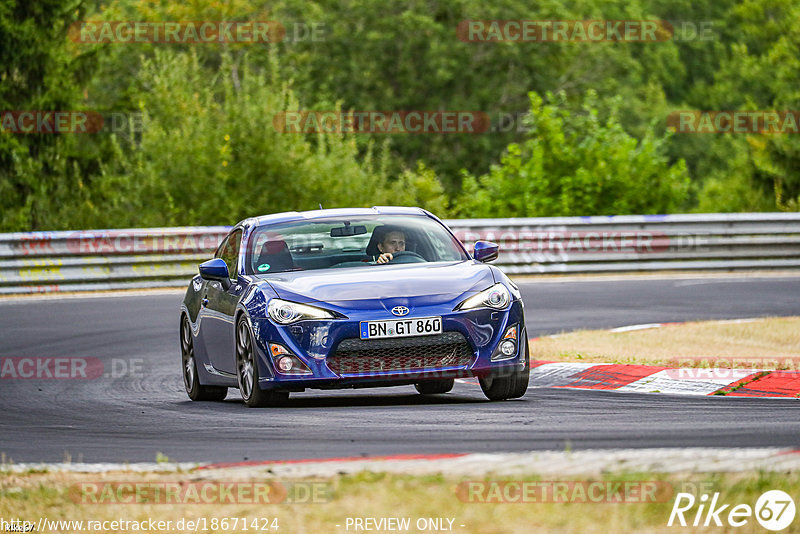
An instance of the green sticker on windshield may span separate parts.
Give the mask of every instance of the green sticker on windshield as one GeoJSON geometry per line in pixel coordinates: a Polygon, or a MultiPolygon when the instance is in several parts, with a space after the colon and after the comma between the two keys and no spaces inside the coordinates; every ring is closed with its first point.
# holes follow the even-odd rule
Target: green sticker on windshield
{"type": "Polygon", "coordinates": [[[268,271],[270,268],[270,264],[265,264],[267,263],[263,264],[260,264],[257,268],[258,271],[263,272],[268,271]]]}

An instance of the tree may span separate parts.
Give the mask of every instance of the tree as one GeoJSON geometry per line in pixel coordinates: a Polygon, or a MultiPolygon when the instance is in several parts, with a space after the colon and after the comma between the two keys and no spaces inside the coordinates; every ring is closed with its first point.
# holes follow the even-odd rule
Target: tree
{"type": "MultiPolygon", "coordinates": [[[[747,0],[736,4],[727,11],[722,25],[724,45],[711,81],[698,84],[689,100],[690,105],[701,110],[795,111],[800,109],[800,96],[797,90],[797,73],[800,69],[800,30],[794,22],[800,18],[800,5],[791,0],[747,0]]],[[[705,135],[709,139],[700,139],[695,135],[684,143],[704,144],[705,168],[697,172],[708,177],[699,193],[699,210],[721,211],[800,210],[800,135],[794,133],[749,133],[705,135]]]]}
{"type": "Polygon", "coordinates": [[[464,192],[458,204],[460,215],[466,217],[501,217],[587,215],[642,213],[669,213],[679,208],[685,200],[689,181],[683,160],[670,165],[664,153],[666,137],[658,137],[650,130],[640,142],[624,131],[613,108],[607,118],[601,119],[597,106],[597,94],[590,90],[585,96],[581,112],[571,113],[564,105],[565,95],[548,93],[545,101],[536,93],[530,93],[532,129],[521,144],[510,144],[499,165],[493,166],[488,174],[476,178],[468,174],[464,178],[464,192]]]}
{"type": "MultiPolygon", "coordinates": [[[[401,200],[436,209],[442,206],[440,183],[422,167],[418,173],[408,171],[398,180],[391,180],[385,173],[384,154],[373,154],[371,147],[361,156],[352,135],[319,133],[313,142],[300,133],[285,133],[273,123],[277,114],[302,107],[288,85],[279,83],[280,75],[252,66],[246,55],[237,60],[231,55],[223,55],[221,67],[214,73],[202,67],[198,55],[191,52],[157,50],[152,58],[144,59],[138,78],[142,88],[138,92],[140,110],[146,117],[144,128],[138,143],[103,172],[111,179],[129,180],[128,198],[138,203],[132,213],[139,225],[203,225],[228,224],[249,216],[282,211],[316,209],[321,203],[325,208],[399,203],[395,188],[401,189],[401,200]]],[[[116,223],[130,215],[117,212],[116,223]]],[[[105,214],[100,208],[95,215],[99,220],[105,214]]],[[[276,58],[269,68],[280,69],[276,58]]]]}
{"type": "MultiPolygon", "coordinates": [[[[74,55],[68,50],[66,37],[70,23],[83,17],[84,5],[81,0],[45,0],[34,2],[23,0],[0,0],[0,111],[52,111],[73,110],[80,102],[80,87],[89,75],[94,58],[92,53],[74,55]]],[[[54,198],[78,185],[83,170],[96,166],[96,152],[79,150],[70,135],[30,133],[24,134],[2,131],[0,135],[0,230],[37,229],[48,226],[46,220],[54,198]]]]}

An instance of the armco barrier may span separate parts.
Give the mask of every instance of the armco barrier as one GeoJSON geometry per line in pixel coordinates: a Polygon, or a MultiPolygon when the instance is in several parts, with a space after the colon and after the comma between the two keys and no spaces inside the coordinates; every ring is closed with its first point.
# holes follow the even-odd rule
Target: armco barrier
{"type": "Polygon", "coordinates": [[[749,213],[741,214],[651,215],[457,220],[446,221],[461,241],[469,245],[480,238],[501,244],[501,254],[497,261],[508,273],[578,273],[679,270],[711,270],[792,269],[800,267],[800,213],[749,213]]]}
{"type": "MultiPolygon", "coordinates": [[[[681,270],[710,270],[791,269],[800,268],[800,213],[758,213],[754,214],[723,214],[477,219],[451,220],[444,221],[469,248],[479,238],[501,244],[501,253],[496,263],[510,273],[576,273],[681,270]]],[[[197,270],[197,264],[209,258],[230,227],[183,227],[172,228],[0,234],[0,294],[184,286],[197,270]]]]}
{"type": "Polygon", "coordinates": [[[209,258],[230,227],[182,227],[178,228],[133,229],[62,232],[43,232],[0,234],[0,294],[95,290],[176,286],[184,286],[197,270],[197,264],[209,258]]]}

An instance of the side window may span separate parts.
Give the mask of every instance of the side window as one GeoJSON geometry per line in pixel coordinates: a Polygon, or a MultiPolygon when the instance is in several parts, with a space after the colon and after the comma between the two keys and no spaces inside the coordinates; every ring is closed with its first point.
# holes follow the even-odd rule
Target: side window
{"type": "Polygon", "coordinates": [[[214,258],[220,258],[222,257],[222,253],[227,245],[228,239],[226,236],[218,246],[214,253],[214,258]]]}
{"type": "Polygon", "coordinates": [[[235,279],[238,277],[237,272],[239,251],[242,233],[242,230],[238,230],[227,238],[218,251],[218,257],[222,259],[226,264],[228,268],[229,275],[231,279],[235,279]]]}

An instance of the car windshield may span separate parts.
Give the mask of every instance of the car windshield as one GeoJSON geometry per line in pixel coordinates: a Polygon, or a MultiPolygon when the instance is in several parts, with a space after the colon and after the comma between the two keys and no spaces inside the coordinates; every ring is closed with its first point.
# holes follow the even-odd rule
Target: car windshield
{"type": "Polygon", "coordinates": [[[462,246],[440,223],[427,217],[417,216],[384,215],[346,218],[338,217],[268,225],[256,228],[250,238],[246,253],[246,264],[249,274],[266,274],[299,270],[311,270],[335,268],[364,267],[380,268],[376,261],[382,252],[391,252],[393,258],[388,264],[461,261],[469,259],[462,246]]]}

